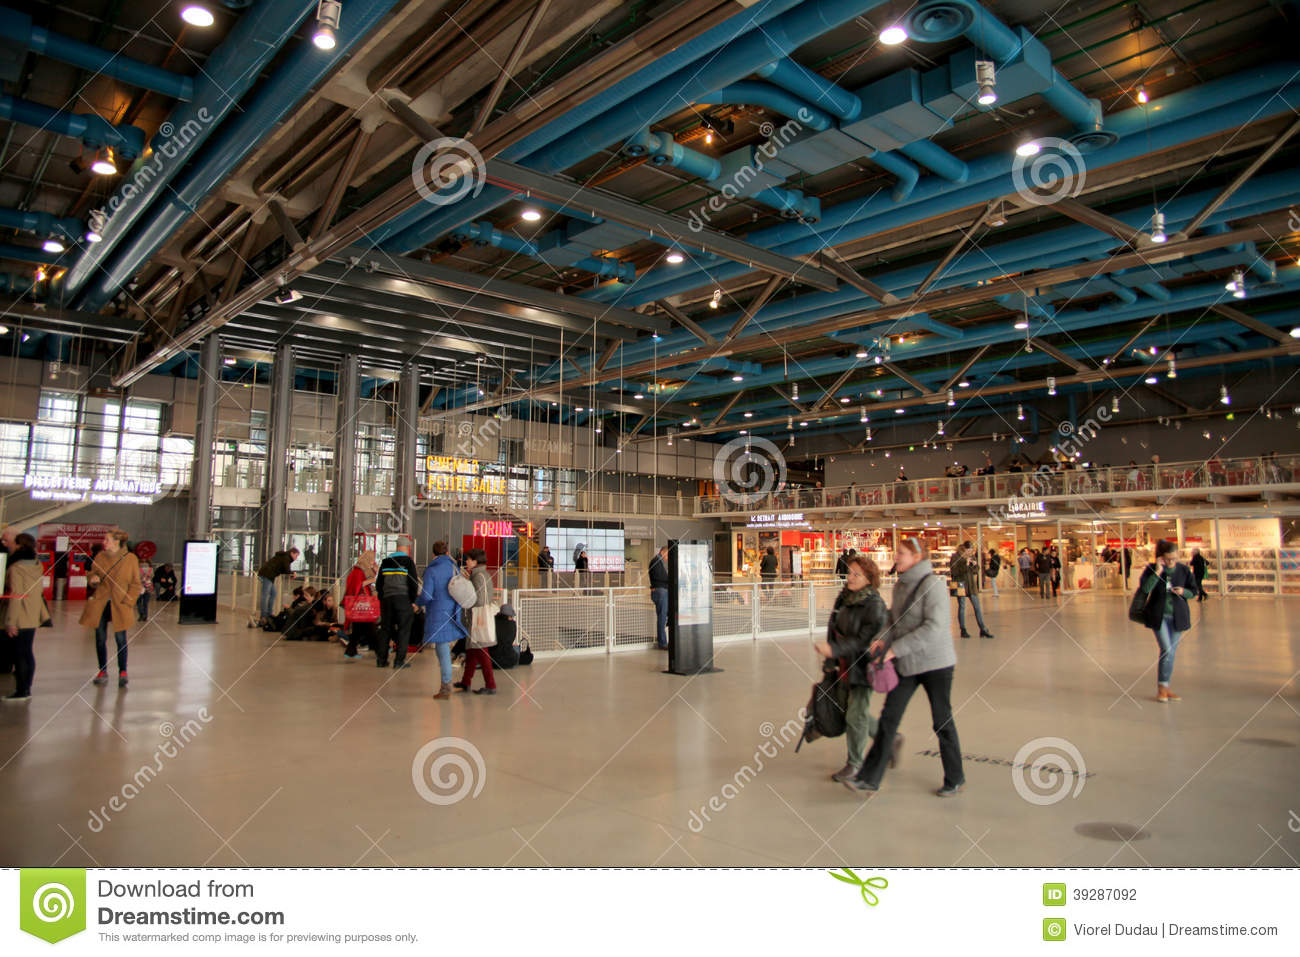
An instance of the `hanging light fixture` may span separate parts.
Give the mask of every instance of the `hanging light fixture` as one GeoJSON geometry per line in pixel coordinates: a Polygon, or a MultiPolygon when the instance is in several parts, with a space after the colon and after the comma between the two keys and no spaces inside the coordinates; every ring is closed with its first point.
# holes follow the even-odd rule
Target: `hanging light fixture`
{"type": "Polygon", "coordinates": [[[1168,369],[1166,374],[1167,378],[1173,379],[1177,378],[1176,366],[1174,357],[1171,355],[1168,362],[1168,369]]]}
{"type": "Polygon", "coordinates": [[[751,411],[747,411],[742,415],[746,418],[752,418],[754,413],[751,411]]]}
{"type": "Polygon", "coordinates": [[[787,416],[787,429],[788,431],[793,429],[793,421],[792,416],[787,416]]]}
{"type": "Polygon", "coordinates": [[[1031,139],[1018,144],[1015,150],[1017,156],[1024,158],[1032,157],[1038,154],[1041,150],[1041,144],[1036,140],[1031,139]]]}
{"type": "Polygon", "coordinates": [[[1028,319],[1023,318],[1014,323],[1014,329],[1020,331],[1028,330],[1029,326],[1028,319]]]}
{"type": "Polygon", "coordinates": [[[869,417],[866,410],[865,406],[860,407],[860,422],[865,423],[869,422],[869,417]]]}
{"type": "Polygon", "coordinates": [[[1150,236],[1152,242],[1158,244],[1164,244],[1167,240],[1167,235],[1165,231],[1165,217],[1162,211],[1157,210],[1153,213],[1152,222],[1152,228],[1150,236]]]}
{"type": "Polygon", "coordinates": [[[193,26],[204,28],[212,26],[215,21],[214,16],[205,4],[189,3],[182,8],[180,15],[183,21],[193,26]]]}
{"type": "Polygon", "coordinates": [[[1154,385],[1158,383],[1158,378],[1155,374],[1151,374],[1146,377],[1144,381],[1146,385],[1154,385]]]}
{"type": "Polygon", "coordinates": [[[1220,403],[1225,406],[1230,405],[1231,399],[1226,385],[1222,385],[1220,389],[1220,403]]]}
{"type": "Polygon", "coordinates": [[[1017,421],[1024,421],[1025,418],[1022,404],[1017,404],[1017,421]]]}
{"type": "Polygon", "coordinates": [[[865,431],[865,438],[868,442],[872,441],[872,431],[869,426],[865,431]]]}
{"type": "Polygon", "coordinates": [[[716,288],[710,300],[710,307],[714,309],[719,308],[723,291],[719,288],[716,288]]]}
{"type": "Polygon", "coordinates": [[[1047,376],[1048,395],[1051,396],[1056,395],[1056,379],[1052,376],[1047,376]]]}
{"type": "Polygon", "coordinates": [[[1244,272],[1240,269],[1235,269],[1232,273],[1229,281],[1225,285],[1225,289],[1230,292],[1236,293],[1244,287],[1244,272]]]}
{"type": "Polygon", "coordinates": [[[794,382],[792,385],[792,398],[797,402],[799,398],[799,390],[798,383],[794,382]]]}
{"type": "Polygon", "coordinates": [[[1149,102],[1149,97],[1144,85],[1140,83],[1137,89],[1135,99],[1138,104],[1145,104],[1149,102]]]}
{"type": "Polygon", "coordinates": [[[319,49],[323,51],[333,50],[337,44],[337,32],[340,26],[342,7],[340,0],[320,0],[316,16],[316,22],[312,36],[312,42],[319,49]]]}
{"type": "Polygon", "coordinates": [[[114,175],[118,172],[113,150],[110,146],[98,149],[90,166],[91,171],[98,175],[114,175]]]}
{"type": "Polygon", "coordinates": [[[882,44],[891,46],[900,44],[904,42],[908,39],[908,34],[905,28],[900,25],[892,25],[882,30],[879,35],[879,39],[882,44]]]}
{"type": "Polygon", "coordinates": [[[856,353],[856,359],[864,359],[869,357],[869,350],[864,346],[859,346],[859,347],[856,353]]]}
{"type": "Polygon", "coordinates": [[[942,437],[945,433],[945,424],[943,420],[939,420],[937,434],[942,437]]]}
{"type": "Polygon", "coordinates": [[[977,101],[981,106],[992,106],[998,99],[995,87],[996,82],[995,69],[995,62],[988,60],[975,60],[976,82],[979,88],[977,101]]]}
{"type": "Polygon", "coordinates": [[[1120,401],[1118,396],[1113,396],[1111,403],[1111,409],[1112,413],[1118,413],[1120,410],[1120,401]]]}
{"type": "Polygon", "coordinates": [[[59,254],[65,251],[65,246],[61,239],[54,235],[51,235],[43,242],[42,247],[45,252],[53,254],[59,254]]]}
{"type": "Polygon", "coordinates": [[[106,214],[101,210],[92,210],[88,217],[88,227],[84,237],[87,243],[96,243],[102,241],[103,237],[103,233],[106,226],[106,214]]]}
{"type": "Polygon", "coordinates": [[[539,210],[530,207],[525,209],[520,213],[522,220],[529,222],[536,222],[541,220],[542,214],[539,210]]]}
{"type": "Polygon", "coordinates": [[[736,373],[731,377],[732,381],[738,383],[743,381],[744,377],[741,373],[736,373]]]}
{"type": "Polygon", "coordinates": [[[947,392],[947,406],[952,407],[956,405],[955,398],[955,393],[953,389],[949,389],[947,392]]]}

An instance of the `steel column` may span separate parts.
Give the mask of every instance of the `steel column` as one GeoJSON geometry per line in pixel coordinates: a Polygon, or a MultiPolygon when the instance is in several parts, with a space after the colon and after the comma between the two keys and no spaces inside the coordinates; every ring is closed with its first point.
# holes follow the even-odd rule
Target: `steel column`
{"type": "Polygon", "coordinates": [[[336,441],[333,485],[334,535],[333,575],[341,578],[352,562],[353,534],[355,527],[356,459],[356,424],[359,412],[360,370],[360,357],[354,353],[344,357],[339,370],[336,441]]]}
{"type": "Polygon", "coordinates": [[[201,346],[198,372],[199,388],[197,402],[188,528],[187,537],[191,539],[209,539],[212,528],[213,449],[220,397],[221,357],[221,338],[216,334],[208,336],[201,346]]]}
{"type": "Polygon", "coordinates": [[[419,393],[420,367],[413,363],[403,368],[398,387],[398,405],[396,426],[397,438],[396,482],[397,502],[397,512],[401,521],[401,534],[411,534],[413,526],[413,503],[417,501],[416,474],[417,436],[419,416],[419,393]]]}
{"type": "Polygon", "coordinates": [[[263,523],[264,535],[262,552],[264,560],[286,547],[287,500],[288,486],[288,459],[291,434],[295,367],[295,350],[290,344],[277,347],[272,373],[268,435],[266,481],[263,498],[263,523]]]}

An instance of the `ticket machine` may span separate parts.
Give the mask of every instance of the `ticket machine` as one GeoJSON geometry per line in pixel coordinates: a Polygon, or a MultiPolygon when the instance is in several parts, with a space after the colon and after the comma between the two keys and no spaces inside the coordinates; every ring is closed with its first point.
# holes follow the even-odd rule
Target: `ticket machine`
{"type": "Polygon", "coordinates": [[[87,599],[87,576],[91,563],[90,554],[75,550],[69,553],[67,564],[67,575],[66,598],[71,601],[78,601],[87,599]]]}
{"type": "Polygon", "coordinates": [[[54,569],[55,557],[53,551],[43,550],[37,553],[38,560],[42,567],[42,589],[44,598],[48,602],[54,600],[54,569]]]}

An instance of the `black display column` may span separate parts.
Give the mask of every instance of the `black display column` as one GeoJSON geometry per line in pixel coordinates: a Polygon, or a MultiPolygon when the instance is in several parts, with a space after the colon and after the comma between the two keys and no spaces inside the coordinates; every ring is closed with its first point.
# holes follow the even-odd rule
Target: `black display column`
{"type": "Polygon", "coordinates": [[[668,543],[669,600],[668,611],[669,667],[666,673],[690,675],[719,671],[713,665],[712,603],[713,597],[713,579],[710,543],[702,541],[672,541],[668,543]]]}

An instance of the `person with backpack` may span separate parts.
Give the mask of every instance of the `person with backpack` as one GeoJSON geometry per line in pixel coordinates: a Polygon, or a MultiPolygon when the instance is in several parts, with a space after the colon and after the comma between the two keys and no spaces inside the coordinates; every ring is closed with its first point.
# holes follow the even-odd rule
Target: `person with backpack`
{"type": "MultiPolygon", "coordinates": [[[[868,670],[869,659],[868,648],[883,629],[888,619],[888,611],[879,593],[881,573],[869,556],[856,555],[846,559],[847,571],[844,587],[836,598],[828,623],[826,639],[815,643],[814,648],[824,659],[837,659],[846,672],[849,690],[845,713],[847,756],[845,766],[830,776],[833,781],[842,782],[856,776],[860,771],[869,743],[878,733],[878,721],[869,711],[871,689],[868,670]]],[[[891,767],[896,765],[901,741],[900,735],[895,741],[891,756],[891,767]]]]}
{"type": "Polygon", "coordinates": [[[669,576],[666,564],[669,548],[664,544],[650,561],[648,568],[650,584],[650,593],[656,616],[656,630],[657,648],[662,649],[668,648],[667,627],[669,588],[669,576]]]}
{"type": "Polygon", "coordinates": [[[1052,560],[1048,548],[1044,547],[1041,551],[1036,551],[1034,557],[1034,570],[1037,578],[1039,590],[1039,597],[1046,599],[1052,597],[1052,560]]]}
{"type": "Polygon", "coordinates": [[[968,598],[975,614],[981,638],[993,639],[994,635],[987,628],[983,619],[978,594],[978,575],[973,544],[969,540],[962,543],[951,561],[949,570],[952,583],[958,588],[956,595],[960,636],[965,639],[971,638],[966,628],[965,603],[968,598]]]}
{"type": "Polygon", "coordinates": [[[963,789],[965,781],[959,739],[952,712],[951,694],[956,658],[950,630],[950,615],[944,583],[934,574],[925,543],[915,538],[901,539],[894,558],[898,573],[887,629],[868,646],[868,654],[895,661],[900,683],[886,696],[876,735],[857,776],[844,780],[845,786],[857,792],[878,792],[886,767],[892,757],[896,735],[906,708],[918,686],[925,689],[930,705],[933,728],[938,738],[943,772],[943,785],[935,792],[938,797],[951,797],[963,789]]]}
{"type": "Polygon", "coordinates": [[[1198,594],[1193,571],[1177,560],[1177,544],[1163,539],[1157,542],[1155,553],[1156,561],[1147,565],[1141,575],[1133,605],[1137,607],[1141,597],[1142,621],[1155,635],[1159,650],[1156,700],[1160,703],[1181,700],[1170,688],[1176,652],[1182,636],[1192,626],[1187,596],[1198,594]]]}
{"type": "Polygon", "coordinates": [[[461,607],[450,593],[449,584],[460,572],[448,554],[448,547],[446,541],[436,541],[432,547],[432,558],[424,573],[419,601],[425,610],[423,639],[425,644],[433,644],[438,658],[440,674],[440,688],[432,697],[439,700],[449,699],[452,695],[452,645],[467,634],[460,621],[461,607]]]}
{"type": "Polygon", "coordinates": [[[413,621],[416,602],[420,593],[420,579],[410,555],[410,540],[402,540],[394,551],[383,559],[378,570],[377,589],[381,604],[381,619],[380,632],[375,650],[378,668],[388,667],[388,655],[390,642],[394,649],[393,670],[411,667],[406,660],[410,629],[413,621]]]}
{"type": "Polygon", "coordinates": [[[13,544],[8,553],[7,578],[5,593],[10,596],[5,603],[4,616],[5,643],[8,647],[7,659],[13,661],[13,671],[16,681],[15,691],[3,700],[22,704],[30,700],[35,668],[34,641],[36,630],[50,618],[44,602],[42,589],[43,569],[37,558],[35,537],[27,533],[20,533],[12,537],[13,544]]]}
{"type": "Polygon", "coordinates": [[[284,575],[291,575],[291,567],[298,558],[300,553],[297,547],[292,547],[286,551],[277,552],[260,566],[257,573],[260,580],[260,605],[261,617],[258,623],[264,627],[270,622],[275,613],[275,589],[278,578],[284,575]]]}

